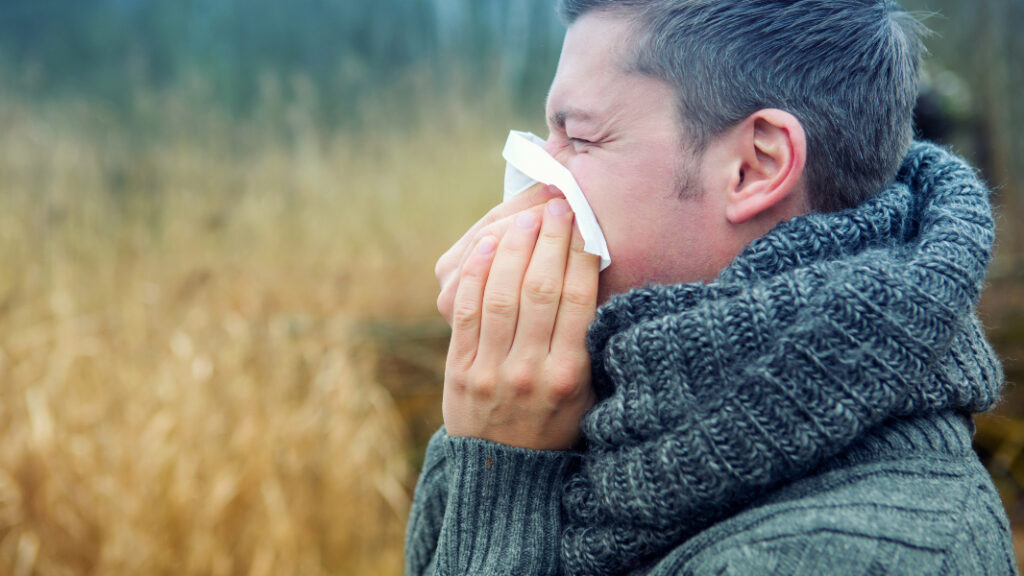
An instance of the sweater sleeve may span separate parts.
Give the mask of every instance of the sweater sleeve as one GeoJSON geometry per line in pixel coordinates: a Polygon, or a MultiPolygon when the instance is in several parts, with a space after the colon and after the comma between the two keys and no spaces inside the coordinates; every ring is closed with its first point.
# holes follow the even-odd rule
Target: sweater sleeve
{"type": "Polygon", "coordinates": [[[426,574],[447,575],[547,575],[560,574],[560,539],[563,523],[561,503],[562,485],[568,469],[579,457],[577,453],[527,450],[472,438],[447,436],[442,428],[431,440],[423,470],[417,486],[406,536],[406,572],[409,576],[426,574]]]}
{"type": "Polygon", "coordinates": [[[443,443],[446,437],[445,431],[443,427],[433,435],[428,444],[422,470],[415,489],[414,497],[406,532],[405,546],[406,576],[416,576],[434,573],[434,557],[447,503],[447,473],[443,443]]]}

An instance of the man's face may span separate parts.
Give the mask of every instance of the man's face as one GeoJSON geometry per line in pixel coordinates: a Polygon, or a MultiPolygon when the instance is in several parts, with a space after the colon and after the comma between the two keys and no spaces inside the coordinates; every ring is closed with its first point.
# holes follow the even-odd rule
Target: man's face
{"type": "Polygon", "coordinates": [[[735,254],[735,247],[723,236],[725,223],[720,195],[708,193],[704,167],[714,157],[713,150],[694,159],[683,144],[675,93],[666,82],[627,71],[630,24],[624,17],[593,12],[580,18],[569,28],[546,107],[550,134],[545,148],[573,173],[598,218],[610,248],[612,263],[600,276],[599,301],[648,283],[674,283],[713,279],[735,254]]]}

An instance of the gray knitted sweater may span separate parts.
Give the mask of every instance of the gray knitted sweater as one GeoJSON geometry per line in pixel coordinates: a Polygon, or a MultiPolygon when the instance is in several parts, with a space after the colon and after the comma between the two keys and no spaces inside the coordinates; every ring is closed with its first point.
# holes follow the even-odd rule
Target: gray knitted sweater
{"type": "Polygon", "coordinates": [[[974,314],[995,235],[987,191],[969,166],[938,147],[917,143],[906,157],[895,183],[866,204],[842,213],[808,215],[783,224],[749,246],[713,283],[647,287],[615,298],[600,310],[588,337],[599,401],[583,420],[585,447],[577,452],[531,451],[438,432],[430,442],[406,533],[407,574],[1016,574],[1006,517],[990,479],[971,448],[971,415],[994,405],[1003,374],[974,314]]]}

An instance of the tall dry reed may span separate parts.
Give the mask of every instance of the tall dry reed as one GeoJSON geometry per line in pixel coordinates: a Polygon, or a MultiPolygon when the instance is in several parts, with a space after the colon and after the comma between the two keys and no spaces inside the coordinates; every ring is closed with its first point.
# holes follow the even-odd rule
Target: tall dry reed
{"type": "Polygon", "coordinates": [[[280,110],[283,128],[234,124],[173,97],[140,96],[138,116],[155,122],[152,131],[126,128],[117,118],[87,104],[28,105],[0,96],[0,574],[398,574],[412,476],[408,436],[388,393],[375,381],[373,349],[358,336],[361,320],[380,315],[412,317],[431,313],[433,258],[498,195],[500,138],[457,114],[417,130],[364,130],[361,136],[321,132],[301,107],[280,110]]]}

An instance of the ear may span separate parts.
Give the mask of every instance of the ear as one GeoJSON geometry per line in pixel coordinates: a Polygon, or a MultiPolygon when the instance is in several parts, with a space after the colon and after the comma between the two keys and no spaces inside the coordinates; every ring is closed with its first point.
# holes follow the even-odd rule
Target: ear
{"type": "Polygon", "coordinates": [[[756,112],[743,121],[731,134],[737,159],[738,171],[730,180],[730,190],[725,218],[732,224],[740,224],[766,213],[787,200],[799,199],[801,180],[806,159],[806,136],[801,124],[793,114],[777,109],[764,109],[756,112]]]}

